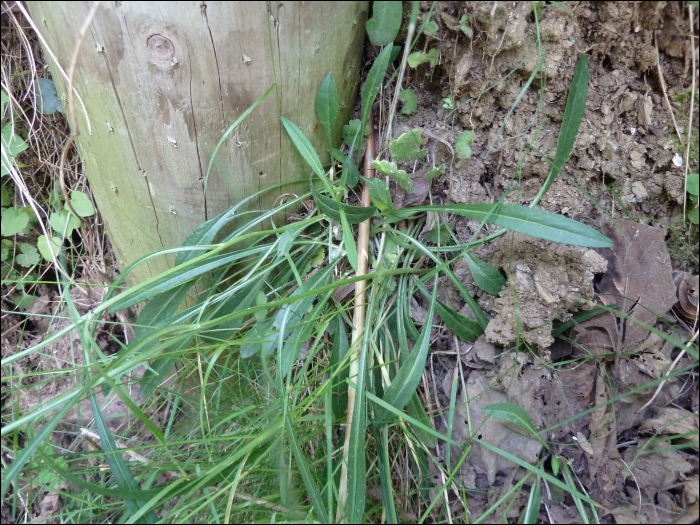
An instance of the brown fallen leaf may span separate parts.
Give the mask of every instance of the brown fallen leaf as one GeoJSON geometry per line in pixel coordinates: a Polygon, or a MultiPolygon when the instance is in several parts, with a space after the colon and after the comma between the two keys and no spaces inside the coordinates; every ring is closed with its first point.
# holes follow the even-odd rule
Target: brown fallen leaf
{"type": "Polygon", "coordinates": [[[693,441],[697,442],[698,424],[698,415],[682,408],[666,407],[655,407],[653,417],[645,419],[641,425],[639,430],[640,432],[657,433],[664,435],[668,435],[689,434],[683,438],[687,441],[693,441]]]}
{"type": "Polygon", "coordinates": [[[413,206],[421,205],[427,197],[431,186],[431,182],[425,179],[425,169],[421,169],[413,173],[409,174],[413,184],[413,192],[407,192],[399,186],[395,185],[393,193],[394,201],[394,206],[397,210],[413,206]]]}
{"type": "MultiPolygon", "coordinates": [[[[659,318],[664,316],[676,301],[674,284],[672,279],[670,258],[664,240],[666,230],[626,221],[620,221],[616,224],[607,224],[602,227],[603,233],[614,241],[615,246],[598,251],[608,262],[608,273],[604,275],[598,287],[601,302],[605,305],[618,305],[620,311],[646,324],[653,326],[659,318]]],[[[604,313],[576,326],[572,333],[574,340],[590,352],[598,353],[614,350],[618,355],[628,350],[636,350],[648,336],[649,331],[631,319],[618,318],[611,313],[604,313]]]]}

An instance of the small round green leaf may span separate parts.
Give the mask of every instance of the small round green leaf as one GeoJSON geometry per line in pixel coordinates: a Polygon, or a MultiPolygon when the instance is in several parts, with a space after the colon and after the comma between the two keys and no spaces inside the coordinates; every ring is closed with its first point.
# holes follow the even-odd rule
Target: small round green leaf
{"type": "Polygon", "coordinates": [[[22,231],[29,223],[29,218],[27,214],[17,208],[12,207],[8,208],[2,208],[1,219],[1,225],[0,227],[2,236],[12,236],[22,231]]]}
{"type": "Polygon", "coordinates": [[[94,207],[88,195],[82,192],[78,191],[73,191],[70,198],[71,204],[75,212],[81,217],[88,217],[94,215],[95,211],[94,207]]]}
{"type": "Polygon", "coordinates": [[[62,244],[62,240],[58,237],[51,237],[50,242],[45,235],[41,235],[38,239],[37,243],[37,247],[39,251],[46,261],[53,261],[52,250],[55,255],[59,254],[62,244]]]}

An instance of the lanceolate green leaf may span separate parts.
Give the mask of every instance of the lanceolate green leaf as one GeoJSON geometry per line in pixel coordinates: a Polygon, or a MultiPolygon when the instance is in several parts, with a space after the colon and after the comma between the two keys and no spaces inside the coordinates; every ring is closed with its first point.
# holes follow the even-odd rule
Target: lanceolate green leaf
{"type": "Polygon", "coordinates": [[[554,170],[560,171],[572,151],[584,113],[587,99],[589,74],[588,75],[587,55],[581,54],[576,66],[570,87],[557,145],[554,162],[554,170]]]}
{"type": "Polygon", "coordinates": [[[522,407],[513,403],[503,402],[489,405],[482,408],[482,411],[494,418],[501,420],[509,421],[528,433],[536,440],[545,443],[535,428],[530,416],[522,407]]]}
{"type": "Polygon", "coordinates": [[[554,162],[549,175],[539,192],[538,197],[542,196],[549,188],[559,174],[571,152],[584,114],[587,97],[589,77],[586,54],[581,54],[576,66],[570,87],[557,145],[554,162]]]}
{"type": "Polygon", "coordinates": [[[497,268],[488,263],[482,261],[465,251],[464,257],[476,284],[483,290],[492,295],[497,295],[505,284],[506,281],[497,268]]]}
{"type": "Polygon", "coordinates": [[[377,178],[365,178],[364,180],[368,187],[371,200],[380,211],[381,212],[389,210],[393,210],[393,204],[390,192],[384,181],[377,178]]]}
{"type": "Polygon", "coordinates": [[[332,137],[332,131],[337,118],[339,106],[339,101],[337,89],[332,73],[330,71],[324,78],[318,90],[316,100],[316,112],[320,122],[324,129],[328,148],[333,148],[332,137]]]}
{"type": "Polygon", "coordinates": [[[436,309],[439,316],[445,323],[448,327],[457,337],[466,342],[474,342],[484,331],[478,323],[462,315],[441,301],[437,300],[436,309]]]}
{"type": "Polygon", "coordinates": [[[398,1],[375,1],[373,4],[373,17],[366,22],[366,29],[368,34],[373,45],[380,46],[388,44],[393,42],[397,35],[400,27],[402,16],[402,2],[398,1]]]}
{"type": "Polygon", "coordinates": [[[383,82],[389,64],[391,52],[393,46],[387,45],[383,50],[376,58],[369,72],[363,89],[361,95],[361,131],[360,137],[363,137],[364,130],[366,126],[369,112],[383,82]]]}
{"type": "MultiPolygon", "coordinates": [[[[444,321],[447,326],[457,337],[466,342],[474,342],[478,337],[484,333],[484,330],[479,323],[464,316],[438,299],[437,298],[435,308],[439,317],[444,321]]],[[[423,286],[419,286],[422,292],[429,300],[432,296],[423,286]]]]}
{"type": "Polygon", "coordinates": [[[391,217],[404,218],[409,217],[416,213],[429,211],[447,213],[468,217],[477,220],[482,220],[513,231],[556,242],[594,248],[613,247],[613,241],[590,227],[566,217],[538,209],[509,204],[503,204],[494,212],[495,204],[481,203],[479,204],[455,204],[424,206],[409,208],[395,211],[391,217]]]}
{"type": "MultiPolygon", "coordinates": [[[[349,224],[358,224],[369,218],[371,218],[377,210],[374,206],[364,207],[345,205],[341,205],[349,224]]],[[[320,210],[334,220],[340,222],[341,218],[338,203],[332,199],[317,192],[312,188],[312,192],[314,199],[320,210]]]]}
{"type": "Polygon", "coordinates": [[[321,178],[325,177],[324,171],[319,157],[310,142],[296,125],[284,117],[279,117],[283,124],[292,141],[301,155],[312,168],[314,172],[321,178]]]}
{"type": "MultiPolygon", "coordinates": [[[[390,404],[398,410],[402,410],[408,403],[415,392],[424,370],[428,352],[432,322],[436,301],[437,289],[434,289],[432,299],[426,321],[410,355],[402,365],[399,371],[392,381],[391,385],[386,389],[382,400],[390,404]]],[[[393,420],[393,414],[383,408],[377,408],[375,423],[380,424],[385,424],[393,420]]]]}

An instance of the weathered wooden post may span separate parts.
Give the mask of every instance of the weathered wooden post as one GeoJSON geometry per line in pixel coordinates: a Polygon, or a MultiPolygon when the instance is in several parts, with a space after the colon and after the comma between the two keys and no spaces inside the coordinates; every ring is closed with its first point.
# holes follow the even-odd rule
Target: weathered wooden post
{"type": "MultiPolygon", "coordinates": [[[[306,171],[281,125],[279,115],[296,122],[320,153],[326,148],[322,133],[316,133],[315,96],[320,81],[331,70],[338,86],[340,101],[337,135],[352,108],[357,89],[367,7],[367,2],[152,2],[103,2],[88,32],[78,60],[74,86],[83,101],[89,121],[78,103],[77,112],[80,133],[77,144],[90,185],[121,267],[156,249],[178,246],[197,225],[261,189],[299,176],[306,171]],[[272,92],[227,139],[218,152],[204,193],[205,176],[213,151],[225,130],[274,83],[272,92]]],[[[67,85],[57,66],[67,71],[80,29],[91,7],[88,2],[29,2],[29,11],[59,64],[49,62],[58,91],[64,102],[67,85]]],[[[130,281],[146,279],[166,269],[171,261],[157,257],[140,266],[130,281]]],[[[261,198],[254,208],[268,208],[280,192],[261,198]]]]}

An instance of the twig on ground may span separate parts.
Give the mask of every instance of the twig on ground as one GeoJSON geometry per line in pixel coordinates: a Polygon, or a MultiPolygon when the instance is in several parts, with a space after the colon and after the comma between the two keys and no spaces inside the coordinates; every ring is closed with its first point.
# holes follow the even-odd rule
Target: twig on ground
{"type": "Polygon", "coordinates": [[[654,34],[655,45],[656,51],[656,64],[662,91],[665,100],[676,132],[681,143],[683,142],[683,138],[681,134],[677,123],[675,117],[672,107],[668,98],[666,86],[660,62],[660,58],[657,41],[656,34],[654,34]]]}
{"type": "MultiPolygon", "coordinates": [[[[684,190],[683,194],[687,196],[687,182],[689,167],[690,150],[692,127],[694,104],[695,87],[696,67],[695,63],[696,59],[695,54],[695,48],[693,40],[694,31],[693,24],[693,8],[692,4],[688,3],[689,20],[690,30],[690,46],[691,50],[692,74],[690,98],[690,107],[688,121],[688,129],[686,149],[685,164],[684,190]]],[[[683,202],[683,217],[687,216],[686,210],[687,198],[683,202]]]]}

